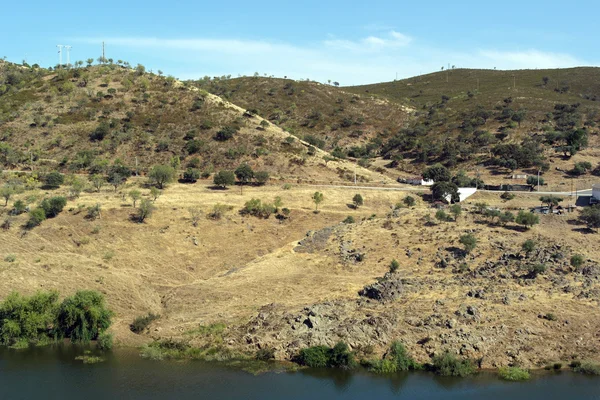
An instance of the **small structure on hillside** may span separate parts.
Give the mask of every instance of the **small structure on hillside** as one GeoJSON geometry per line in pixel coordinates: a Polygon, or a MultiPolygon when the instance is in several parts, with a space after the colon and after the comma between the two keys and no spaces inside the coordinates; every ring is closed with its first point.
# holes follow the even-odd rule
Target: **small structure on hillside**
{"type": "Polygon", "coordinates": [[[596,184],[592,185],[592,195],[590,198],[590,205],[592,205],[600,203],[600,184],[596,184]]]}
{"type": "Polygon", "coordinates": [[[400,183],[404,183],[412,185],[423,186],[431,186],[435,183],[434,182],[433,180],[426,180],[421,176],[416,176],[418,177],[403,178],[399,178],[396,180],[400,183]]]}
{"type": "Polygon", "coordinates": [[[511,177],[511,179],[527,179],[528,175],[526,174],[513,174],[511,177]]]}
{"type": "MultiPolygon", "coordinates": [[[[459,202],[462,202],[477,192],[477,188],[458,188],[459,200],[459,202]]],[[[451,196],[449,195],[445,197],[445,198],[448,203],[451,203],[451,196]]]]}

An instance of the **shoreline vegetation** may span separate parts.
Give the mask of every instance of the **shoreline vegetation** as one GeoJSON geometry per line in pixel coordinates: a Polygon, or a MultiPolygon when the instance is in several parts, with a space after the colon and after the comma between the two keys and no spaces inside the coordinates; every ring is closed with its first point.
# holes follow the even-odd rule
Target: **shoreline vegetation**
{"type": "MultiPolygon", "coordinates": [[[[240,352],[225,346],[222,334],[226,327],[224,324],[211,324],[185,333],[187,337],[202,337],[207,344],[201,347],[194,347],[186,340],[178,340],[171,338],[154,341],[141,347],[139,354],[142,358],[156,361],[169,360],[194,360],[223,363],[228,366],[238,367],[247,372],[257,374],[274,370],[294,371],[300,368],[331,368],[345,370],[365,370],[372,373],[385,375],[409,371],[428,371],[440,376],[465,377],[477,374],[480,370],[481,360],[471,360],[458,357],[447,350],[432,357],[431,362],[419,363],[414,360],[400,341],[393,341],[381,358],[372,357],[373,349],[362,349],[353,352],[345,342],[339,342],[332,347],[319,345],[302,349],[288,362],[275,362],[275,350],[267,348],[258,349],[254,354],[240,352]]],[[[0,345],[18,350],[34,346],[46,346],[67,339],[74,345],[87,345],[95,341],[96,349],[102,352],[110,350],[113,346],[113,335],[107,332],[114,314],[106,306],[103,295],[94,291],[80,291],[58,303],[59,292],[38,292],[28,297],[15,292],[8,296],[0,305],[0,345]]],[[[508,381],[523,381],[531,379],[531,370],[514,365],[497,368],[496,372],[499,378],[508,381]]],[[[574,360],[567,366],[575,373],[600,376],[600,364],[582,360],[574,360]]],[[[158,319],[159,315],[150,314],[136,318],[131,325],[132,332],[142,333],[153,319],[158,319]]],[[[86,364],[102,362],[104,358],[88,350],[76,358],[86,364]]],[[[538,369],[557,372],[563,370],[563,363],[557,362],[538,369]]]]}

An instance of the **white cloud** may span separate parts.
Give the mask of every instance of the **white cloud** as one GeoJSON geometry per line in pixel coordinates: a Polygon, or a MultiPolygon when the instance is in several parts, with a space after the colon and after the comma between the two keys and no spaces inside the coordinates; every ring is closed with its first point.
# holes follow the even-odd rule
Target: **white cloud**
{"type": "Polygon", "coordinates": [[[410,44],[413,39],[408,36],[392,30],[382,37],[376,36],[370,36],[357,41],[334,39],[324,41],[325,46],[334,49],[341,49],[355,51],[367,51],[369,52],[404,47],[410,44]]]}
{"type": "MultiPolygon", "coordinates": [[[[356,40],[332,38],[324,41],[302,46],[274,41],[259,40],[197,38],[170,39],[147,37],[119,37],[106,39],[107,45],[126,60],[130,53],[142,58],[130,61],[144,63],[144,56],[156,65],[145,63],[147,68],[161,69],[168,73],[183,79],[198,78],[205,75],[251,75],[256,71],[270,75],[300,79],[308,78],[324,82],[330,79],[345,85],[370,83],[393,80],[398,72],[399,79],[438,70],[449,62],[457,67],[510,69],[566,67],[582,65],[587,63],[568,54],[545,52],[537,50],[517,51],[505,51],[485,49],[477,49],[470,52],[461,52],[421,45],[409,36],[390,29],[385,33],[369,36],[356,40]]],[[[97,44],[103,40],[94,38],[72,38],[80,43],[97,44]]]]}

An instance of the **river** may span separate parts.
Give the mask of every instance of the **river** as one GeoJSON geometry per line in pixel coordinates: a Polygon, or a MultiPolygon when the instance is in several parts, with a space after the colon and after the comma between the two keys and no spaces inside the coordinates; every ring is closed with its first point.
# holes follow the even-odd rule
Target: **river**
{"type": "Polygon", "coordinates": [[[483,399],[487,400],[502,399],[545,399],[600,399],[600,378],[581,375],[568,372],[535,374],[530,381],[518,383],[500,381],[493,373],[481,373],[475,377],[462,379],[437,377],[428,373],[409,373],[390,376],[378,376],[363,372],[349,372],[329,370],[303,370],[296,372],[271,372],[255,375],[236,369],[217,364],[192,361],[153,361],[141,359],[133,350],[119,350],[107,355],[105,361],[97,364],[84,364],[74,358],[82,351],[71,347],[57,347],[22,350],[0,349],[0,400],[25,399],[81,399],[85,400],[106,399],[116,400],[123,399],[259,399],[263,400],[324,399],[483,399]]]}

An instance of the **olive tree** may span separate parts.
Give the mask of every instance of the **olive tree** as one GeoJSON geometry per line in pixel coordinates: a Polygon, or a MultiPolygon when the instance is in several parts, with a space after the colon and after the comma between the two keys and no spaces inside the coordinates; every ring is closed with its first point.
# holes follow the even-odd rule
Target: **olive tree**
{"type": "Polygon", "coordinates": [[[168,165],[157,165],[152,167],[152,168],[148,174],[149,180],[150,178],[151,183],[155,184],[159,189],[163,189],[165,185],[173,181],[175,176],[175,170],[172,166],[168,165]]]}
{"type": "Polygon", "coordinates": [[[136,189],[134,189],[129,192],[129,196],[132,200],[133,202],[133,206],[135,209],[137,201],[141,199],[142,195],[140,191],[136,189]]]}
{"type": "Polygon", "coordinates": [[[363,205],[364,203],[363,196],[362,198],[361,194],[357,194],[353,197],[352,201],[355,209],[358,209],[358,207],[363,205]]]}
{"type": "Polygon", "coordinates": [[[137,221],[142,224],[145,220],[151,216],[155,208],[155,207],[151,200],[147,199],[142,199],[139,206],[137,214],[137,221]]]}
{"type": "Polygon", "coordinates": [[[312,195],[312,199],[315,204],[316,208],[315,209],[317,212],[318,208],[319,204],[320,204],[324,201],[324,197],[322,193],[320,192],[316,192],[312,195]]]}

